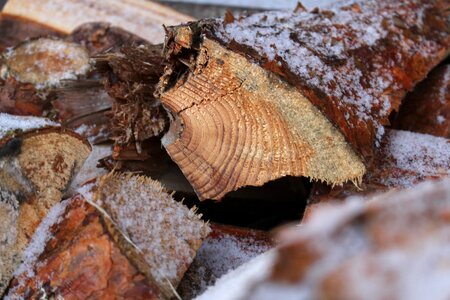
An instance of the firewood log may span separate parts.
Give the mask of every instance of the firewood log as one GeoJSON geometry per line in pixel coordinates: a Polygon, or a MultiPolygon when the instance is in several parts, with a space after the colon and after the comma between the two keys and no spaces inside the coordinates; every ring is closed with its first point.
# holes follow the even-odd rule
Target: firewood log
{"type": "Polygon", "coordinates": [[[200,296],[197,300],[210,299],[224,300],[251,299],[391,299],[434,298],[445,299],[450,296],[449,281],[450,270],[449,266],[450,256],[446,250],[449,246],[449,233],[450,193],[450,179],[422,183],[409,190],[392,191],[364,199],[353,198],[344,204],[336,204],[314,216],[310,223],[283,231],[279,236],[281,246],[271,255],[266,255],[228,274],[218,281],[216,285],[200,296]]]}
{"type": "Polygon", "coordinates": [[[88,52],[82,47],[77,44],[64,41],[60,39],[43,37],[22,42],[4,53],[1,62],[0,77],[0,111],[14,114],[42,116],[45,111],[49,110],[51,101],[56,96],[49,89],[53,87],[60,86],[64,80],[74,79],[85,77],[91,68],[90,58],[88,52]]]}
{"type": "MultiPolygon", "coordinates": [[[[46,292],[52,291],[57,295],[69,297],[82,293],[85,297],[91,293],[100,297],[121,295],[132,300],[132,290],[139,294],[134,296],[170,299],[176,295],[175,289],[194,258],[203,240],[211,230],[194,211],[175,201],[167,194],[159,183],[146,177],[129,174],[110,173],[101,177],[87,189],[83,190],[83,196],[75,196],[66,212],[61,225],[56,225],[50,229],[50,236],[56,236],[53,240],[46,241],[46,247],[41,247],[41,253],[37,253],[39,260],[27,263],[25,254],[25,266],[20,267],[18,272],[29,270],[38,276],[31,277],[24,272],[17,276],[10,289],[14,296],[25,295],[31,291],[36,294],[40,293],[40,282],[45,282],[46,292]],[[104,282],[114,282],[118,277],[125,287],[130,287],[130,291],[123,290],[119,287],[105,287],[104,282]],[[115,251],[107,250],[117,248],[119,257],[112,260],[113,266],[109,265],[115,251]],[[62,264],[66,267],[54,269],[56,264],[62,264]],[[99,272],[90,272],[94,269],[99,269],[99,272]],[[81,264],[73,263],[80,260],[81,264]],[[104,243],[105,238],[109,243],[104,243]]],[[[27,251],[36,247],[32,244],[27,251]]]]}
{"type": "Polygon", "coordinates": [[[91,22],[89,23],[85,23],[74,29],[68,37],[69,40],[77,43],[87,48],[91,56],[95,56],[107,52],[117,52],[121,47],[126,46],[148,44],[149,42],[132,33],[125,30],[119,27],[113,26],[111,24],[103,22],[91,22]]]}
{"type": "Polygon", "coordinates": [[[17,17],[7,15],[0,13],[0,52],[4,52],[7,48],[12,47],[27,39],[34,38],[51,35],[57,37],[63,37],[64,35],[46,26],[32,21],[17,17]]]}
{"type": "Polygon", "coordinates": [[[163,144],[172,158],[179,166],[201,199],[220,199],[227,193],[243,186],[258,185],[287,175],[304,176],[337,186],[349,180],[359,183],[374,152],[381,141],[390,113],[397,110],[404,95],[448,54],[450,42],[447,1],[408,0],[400,2],[384,1],[361,1],[351,5],[339,4],[326,10],[314,10],[310,12],[269,12],[236,18],[229,15],[223,20],[206,20],[168,28],[165,46],[165,58],[169,65],[160,82],[160,98],[170,114],[170,129],[163,139],[163,144]]]}
{"type": "Polygon", "coordinates": [[[153,43],[161,43],[164,39],[164,32],[162,25],[173,25],[193,20],[188,16],[180,13],[168,7],[152,2],[141,0],[106,0],[101,2],[93,0],[71,0],[62,2],[57,0],[44,0],[37,2],[32,2],[25,0],[9,0],[3,9],[3,13],[8,15],[20,17],[40,23],[63,33],[70,34],[74,29],[82,24],[90,22],[107,22],[124,29],[153,43]]]}
{"type": "Polygon", "coordinates": [[[394,124],[394,128],[449,138],[450,138],[450,65],[446,64],[439,67],[432,71],[427,78],[416,87],[412,93],[408,94],[403,103],[394,124]]]}
{"type": "Polygon", "coordinates": [[[212,286],[218,278],[232,270],[247,262],[258,255],[263,253],[274,247],[274,242],[269,233],[266,232],[220,224],[211,224],[211,233],[204,241],[188,271],[186,273],[178,289],[181,298],[186,299],[192,299],[203,292],[208,286],[212,286]]]}
{"type": "Polygon", "coordinates": [[[109,217],[100,211],[81,196],[76,196],[55,206],[43,221],[25,252],[24,261],[17,270],[8,292],[7,298],[13,299],[59,297],[66,299],[85,299],[89,298],[100,299],[161,299],[161,293],[156,284],[146,277],[145,273],[135,262],[141,260],[139,253],[127,241],[123,234],[115,228],[109,217]]]}
{"type": "Polygon", "coordinates": [[[210,231],[209,226],[200,219],[201,215],[195,214],[195,208],[190,209],[173,199],[158,182],[154,181],[147,177],[123,173],[111,173],[100,178],[98,184],[93,190],[92,201],[104,209],[121,230],[140,251],[147,267],[147,276],[153,280],[166,297],[172,297],[174,291],[186,271],[192,262],[203,240],[210,231]]]}
{"type": "Polygon", "coordinates": [[[381,147],[359,186],[349,183],[339,186],[331,187],[325,184],[317,183],[313,185],[304,216],[304,220],[307,220],[313,212],[328,202],[335,201],[354,195],[365,195],[384,191],[395,188],[409,188],[420,182],[431,179],[438,179],[450,176],[450,140],[425,134],[415,133],[397,130],[389,130],[383,139],[381,147]]]}
{"type": "Polygon", "coordinates": [[[0,209],[1,221],[0,228],[0,238],[2,242],[0,246],[0,294],[2,294],[7,286],[15,267],[20,263],[21,255],[42,218],[46,215],[50,208],[61,200],[73,177],[79,170],[90,151],[90,146],[85,140],[75,133],[67,129],[61,128],[57,124],[45,119],[32,117],[18,117],[0,113],[0,209]]]}

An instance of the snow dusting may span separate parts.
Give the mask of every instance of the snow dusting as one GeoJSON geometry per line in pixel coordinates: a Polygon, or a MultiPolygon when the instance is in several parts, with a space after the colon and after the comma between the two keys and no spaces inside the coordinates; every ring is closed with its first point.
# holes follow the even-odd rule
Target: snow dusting
{"type": "Polygon", "coordinates": [[[444,138],[424,134],[408,132],[409,131],[390,130],[382,150],[379,155],[381,164],[374,166],[375,169],[373,174],[368,174],[369,180],[375,181],[386,186],[397,187],[409,187],[420,181],[429,178],[441,177],[450,175],[450,141],[444,138]],[[388,169],[392,171],[388,174],[385,174],[388,169]]]}
{"type": "Polygon", "coordinates": [[[440,47],[438,43],[421,37],[411,39],[404,37],[398,26],[400,18],[404,26],[409,28],[423,23],[424,11],[431,5],[420,3],[423,7],[411,13],[408,8],[419,4],[411,0],[385,3],[376,1],[362,1],[355,5],[347,6],[351,2],[345,1],[328,7],[319,13],[303,12],[298,13],[278,11],[266,12],[238,18],[233,22],[225,24],[217,23],[215,34],[219,39],[227,43],[235,42],[253,49],[266,61],[283,62],[292,74],[299,79],[301,84],[314,91],[320,91],[321,102],[315,103],[326,111],[330,100],[337,106],[341,116],[335,116],[333,112],[328,116],[339,123],[345,119],[350,127],[360,126],[365,123],[369,131],[374,131],[378,145],[383,135],[383,128],[391,111],[392,91],[405,89],[389,71],[393,66],[405,64],[402,53],[418,52],[423,47],[432,52],[440,47]],[[380,55],[381,49],[385,39],[389,39],[396,44],[398,56],[380,55]]]}
{"type": "MultiPolygon", "coordinates": [[[[46,216],[39,225],[34,234],[28,246],[25,250],[22,257],[23,262],[17,269],[14,273],[14,275],[17,279],[20,275],[23,279],[23,276],[28,277],[34,277],[33,267],[36,263],[39,257],[44,251],[46,244],[52,237],[50,232],[50,228],[55,225],[61,222],[61,217],[70,201],[71,200],[66,200],[56,204],[51,208],[46,216]]],[[[17,286],[20,287],[20,284],[17,286]]]]}
{"type": "Polygon", "coordinates": [[[208,288],[205,293],[194,299],[199,300],[207,300],[211,299],[218,300],[228,300],[245,299],[245,293],[247,289],[257,282],[266,278],[269,274],[269,272],[274,262],[275,256],[275,251],[273,250],[262,254],[254,258],[245,264],[221,277],[214,286],[208,288]]]}
{"type": "Polygon", "coordinates": [[[26,116],[16,116],[4,113],[0,113],[0,139],[5,137],[7,135],[16,133],[18,131],[24,132],[36,129],[47,127],[55,126],[59,126],[59,124],[52,121],[48,119],[38,117],[26,116]]]}
{"type": "Polygon", "coordinates": [[[91,68],[89,55],[86,49],[77,44],[51,38],[41,38],[21,44],[5,55],[5,66],[2,67],[2,77],[12,76],[17,80],[21,82],[34,84],[37,89],[42,89],[51,86],[59,86],[62,80],[74,80],[81,76],[86,74],[91,68]]]}
{"type": "Polygon", "coordinates": [[[271,243],[263,238],[252,235],[252,231],[248,231],[242,236],[229,233],[218,233],[213,225],[212,234],[203,243],[196,256],[190,268],[186,274],[179,288],[184,298],[191,298],[201,293],[214,284],[218,278],[246,263],[255,257],[267,251],[272,248],[271,243]]]}
{"type": "MultiPolygon", "coordinates": [[[[371,299],[448,299],[450,295],[450,254],[447,250],[450,246],[450,231],[448,225],[448,217],[450,213],[450,178],[438,182],[434,181],[424,182],[409,190],[393,191],[372,197],[355,211],[355,199],[343,205],[338,205],[326,213],[326,218],[319,212],[313,216],[312,222],[292,230],[285,241],[286,245],[278,250],[280,257],[276,262],[279,279],[264,279],[252,287],[245,286],[242,281],[240,288],[246,290],[243,295],[230,299],[282,299],[286,300],[317,299],[332,295],[334,299],[366,299],[369,294],[371,299]],[[292,273],[282,273],[287,272],[302,272],[301,280],[294,283],[283,282],[282,275],[292,279],[292,273]],[[287,261],[303,266],[302,271],[285,265],[287,261]],[[310,256],[297,253],[315,253],[310,256]],[[331,222],[332,226],[321,225],[331,222]]],[[[235,287],[229,285],[223,287],[223,291],[235,287]]]]}
{"type": "Polygon", "coordinates": [[[173,200],[171,196],[167,194],[159,183],[146,177],[127,174],[117,174],[105,175],[100,181],[97,191],[93,200],[105,210],[143,254],[146,261],[150,266],[153,277],[158,284],[167,286],[167,279],[176,287],[184,273],[194,259],[196,251],[200,246],[202,241],[208,234],[210,229],[193,210],[173,200]]]}

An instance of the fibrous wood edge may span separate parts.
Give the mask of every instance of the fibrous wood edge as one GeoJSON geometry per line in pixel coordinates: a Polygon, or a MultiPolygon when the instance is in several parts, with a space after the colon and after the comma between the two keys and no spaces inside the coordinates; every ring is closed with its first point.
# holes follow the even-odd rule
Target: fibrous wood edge
{"type": "Polygon", "coordinates": [[[386,191],[392,189],[403,189],[410,188],[417,184],[426,180],[435,179],[441,179],[450,176],[450,140],[440,137],[430,135],[399,130],[389,129],[385,135],[372,163],[368,167],[367,173],[364,176],[361,184],[357,187],[350,183],[339,186],[332,187],[321,183],[314,183],[311,192],[303,218],[303,222],[307,222],[316,211],[320,211],[324,207],[333,202],[339,202],[348,197],[358,195],[368,195],[386,191]]]}
{"type": "Polygon", "coordinates": [[[450,28],[448,24],[448,1],[441,0],[367,1],[339,1],[322,9],[315,9],[311,11],[284,12],[272,11],[234,18],[230,15],[223,20],[208,20],[191,24],[194,28],[200,24],[202,34],[221,43],[225,47],[239,53],[266,69],[279,75],[292,85],[298,88],[343,134],[356,151],[369,162],[379,144],[384,133],[384,126],[389,125],[389,115],[397,110],[407,91],[411,91],[415,84],[424,79],[429,71],[448,56],[450,49],[450,28]]]}
{"type": "Polygon", "coordinates": [[[185,82],[171,88],[161,95],[162,104],[169,110],[172,119],[169,131],[162,139],[162,143],[172,158],[179,166],[195,190],[200,199],[220,199],[227,193],[244,186],[258,186],[275,179],[285,176],[305,176],[315,180],[325,181],[333,185],[350,180],[358,182],[365,172],[365,167],[361,159],[346,142],[343,136],[302,94],[275,75],[250,62],[243,56],[228,50],[211,40],[205,39],[202,44],[196,64],[196,70],[189,75],[185,82]]]}
{"type": "Polygon", "coordinates": [[[180,13],[168,7],[153,2],[140,0],[108,0],[104,1],[86,0],[71,0],[62,2],[57,0],[43,0],[38,2],[23,0],[9,0],[3,9],[3,13],[8,15],[17,16],[32,20],[56,29],[61,32],[68,34],[77,27],[84,23],[91,22],[109,22],[115,26],[120,27],[154,43],[159,43],[164,41],[164,35],[163,24],[169,25],[173,25],[192,20],[192,17],[180,13]]]}
{"type": "Polygon", "coordinates": [[[201,220],[201,215],[196,213],[196,208],[189,209],[181,203],[175,201],[165,190],[160,183],[148,177],[127,173],[112,172],[100,178],[92,196],[92,202],[98,207],[105,211],[117,228],[134,248],[139,255],[132,255],[128,257],[137,257],[136,265],[157,285],[163,295],[169,299],[176,295],[175,289],[183,277],[193,260],[204,239],[210,232],[209,225],[201,220]]]}
{"type": "Polygon", "coordinates": [[[33,130],[29,129],[22,133],[12,133],[3,137],[1,141],[0,172],[1,213],[4,218],[0,230],[0,237],[7,240],[0,250],[1,267],[0,278],[0,294],[4,292],[12,273],[20,260],[21,254],[42,219],[47,213],[51,207],[60,201],[72,178],[78,171],[90,152],[90,145],[78,135],[66,129],[56,127],[52,127],[33,130]]]}

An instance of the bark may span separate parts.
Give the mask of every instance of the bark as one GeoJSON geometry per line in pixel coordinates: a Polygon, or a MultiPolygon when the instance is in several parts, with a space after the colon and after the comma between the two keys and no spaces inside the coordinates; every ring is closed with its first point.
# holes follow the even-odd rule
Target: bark
{"type": "MultiPolygon", "coordinates": [[[[75,197],[64,201],[64,206],[57,219],[45,229],[39,232],[42,244],[42,253],[35,253],[33,261],[28,256],[21,268],[22,272],[12,281],[9,291],[8,296],[12,298],[26,298],[61,297],[65,299],[80,298],[84,299],[88,298],[103,299],[111,298],[132,299],[161,299],[159,288],[150,280],[146,278],[145,273],[135,266],[134,261],[127,257],[132,251],[125,251],[127,247],[132,249],[111,223],[110,219],[79,195],[75,197]]],[[[39,245],[37,236],[31,244],[39,245]]]]}
{"type": "Polygon", "coordinates": [[[144,160],[146,155],[142,155],[142,143],[147,140],[162,133],[168,123],[167,116],[158,99],[154,97],[156,85],[164,69],[161,45],[151,45],[147,43],[140,46],[124,46],[116,53],[107,53],[96,57],[98,71],[106,77],[105,87],[111,97],[115,99],[110,115],[111,119],[112,137],[116,146],[113,158],[119,158],[125,150],[136,149],[134,157],[139,157],[144,160]]]}
{"type": "Polygon", "coordinates": [[[152,279],[165,297],[170,298],[174,296],[175,289],[192,262],[203,240],[210,231],[209,226],[200,219],[201,215],[196,214],[195,209],[189,209],[181,203],[175,201],[164,189],[161,184],[147,177],[129,174],[111,173],[99,179],[98,185],[94,189],[92,201],[101,207],[112,219],[119,229],[128,237],[130,242],[138,248],[142,259],[139,263],[141,269],[146,270],[146,276],[152,279]]]}
{"type": "Polygon", "coordinates": [[[394,124],[394,128],[399,129],[406,130],[450,138],[450,65],[446,64],[439,67],[432,71],[427,78],[418,85],[412,93],[408,94],[403,103],[394,124]]]}
{"type": "Polygon", "coordinates": [[[147,41],[121,28],[110,25],[112,24],[101,22],[92,22],[83,24],[73,30],[68,38],[69,40],[77,43],[87,48],[91,56],[95,56],[107,52],[117,52],[122,46],[136,46],[149,43],[147,41]]]}
{"type": "Polygon", "coordinates": [[[184,299],[193,299],[202,293],[208,287],[213,285],[217,279],[234,269],[247,262],[258,255],[271,249],[275,244],[269,233],[246,228],[242,228],[219,224],[211,224],[211,234],[206,238],[198,252],[196,257],[180,284],[178,289],[180,296],[184,299]]]}
{"type": "Polygon", "coordinates": [[[450,42],[445,1],[432,1],[410,0],[406,2],[375,1],[361,2],[348,6],[337,6],[328,10],[293,13],[269,12],[227,21],[207,20],[168,29],[165,50],[166,61],[170,64],[160,82],[161,102],[170,112],[172,121],[169,131],[162,140],[170,156],[180,167],[201,199],[220,199],[228,192],[247,185],[261,185],[266,182],[286,175],[305,176],[334,185],[339,185],[349,180],[359,182],[381,140],[391,112],[397,110],[404,95],[447,55],[450,42]]]}
{"type": "Polygon", "coordinates": [[[344,205],[336,205],[320,215],[316,215],[310,224],[288,230],[280,237],[282,245],[276,253],[271,274],[250,288],[242,299],[260,299],[267,295],[272,299],[290,299],[296,295],[302,295],[312,299],[363,299],[369,296],[375,299],[395,299],[410,295],[420,294],[446,298],[450,295],[445,283],[441,287],[417,285],[417,282],[425,282],[430,278],[446,281],[450,272],[448,265],[449,256],[440,250],[448,246],[448,240],[441,238],[448,234],[448,214],[450,207],[450,196],[449,179],[440,181],[423,183],[409,190],[384,193],[370,198],[365,202],[351,202],[344,205]]]}
{"type": "Polygon", "coordinates": [[[364,177],[361,184],[357,186],[351,183],[347,183],[342,186],[331,187],[327,185],[319,183],[314,183],[304,216],[304,221],[307,221],[314,212],[330,202],[339,201],[353,195],[366,195],[393,189],[400,189],[409,188],[423,181],[434,179],[441,179],[450,175],[450,151],[448,146],[450,141],[444,138],[424,134],[395,130],[389,130],[383,139],[381,147],[377,153],[375,158],[364,177]]]}
{"type": "Polygon", "coordinates": [[[191,17],[182,14],[172,9],[159,4],[142,0],[128,0],[124,1],[110,0],[100,2],[93,0],[85,0],[81,1],[75,0],[65,1],[64,3],[54,0],[47,0],[36,3],[23,0],[13,0],[8,2],[3,9],[3,13],[14,16],[20,17],[46,25],[64,33],[69,34],[76,28],[81,25],[88,22],[107,22],[124,29],[153,43],[159,43],[163,42],[164,38],[163,24],[172,25],[192,20],[191,17]]]}
{"type": "Polygon", "coordinates": [[[0,246],[0,295],[4,292],[14,270],[18,266],[23,251],[40,222],[48,212],[50,208],[61,200],[72,179],[81,167],[90,152],[90,146],[84,139],[70,130],[59,127],[54,123],[43,119],[31,117],[17,117],[4,114],[0,114],[0,188],[1,194],[0,201],[2,220],[0,228],[0,239],[6,242],[0,246]]]}

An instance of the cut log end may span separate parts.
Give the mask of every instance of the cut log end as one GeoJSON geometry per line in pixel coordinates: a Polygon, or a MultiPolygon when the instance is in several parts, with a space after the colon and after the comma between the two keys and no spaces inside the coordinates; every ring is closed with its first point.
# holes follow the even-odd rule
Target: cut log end
{"type": "Polygon", "coordinates": [[[68,79],[76,79],[80,76],[84,75],[90,70],[90,59],[87,50],[77,44],[64,41],[52,38],[39,38],[22,43],[13,49],[5,54],[4,63],[1,70],[2,77],[6,78],[11,76],[20,82],[33,84],[38,88],[43,88],[51,86],[59,85],[61,80],[68,79]]]}
{"type": "Polygon", "coordinates": [[[321,180],[333,185],[338,185],[349,180],[359,182],[365,172],[365,166],[361,159],[345,140],[343,136],[298,90],[284,82],[275,75],[250,62],[244,57],[226,49],[212,40],[206,39],[202,43],[194,71],[190,73],[186,80],[163,92],[161,96],[163,105],[170,111],[173,120],[168,133],[164,136],[162,141],[169,154],[181,169],[194,188],[200,199],[220,199],[229,192],[244,186],[259,186],[269,181],[285,176],[305,176],[315,180],[321,180]]]}
{"type": "Polygon", "coordinates": [[[171,299],[174,295],[174,290],[189,267],[201,245],[202,241],[210,232],[209,226],[201,220],[199,215],[182,204],[175,201],[163,188],[159,183],[144,176],[138,176],[130,174],[111,173],[101,178],[93,197],[93,202],[100,206],[114,221],[119,229],[126,235],[141,255],[127,255],[134,263],[148,278],[152,278],[165,296],[171,299]]]}
{"type": "Polygon", "coordinates": [[[6,242],[0,246],[0,296],[4,291],[14,270],[20,262],[22,252],[28,244],[35,230],[50,208],[61,200],[73,176],[77,173],[90,151],[90,146],[78,135],[68,130],[57,127],[54,123],[37,118],[22,118],[0,115],[0,215],[2,222],[0,229],[0,239],[6,242]]]}

